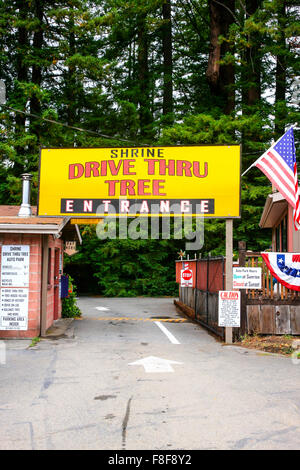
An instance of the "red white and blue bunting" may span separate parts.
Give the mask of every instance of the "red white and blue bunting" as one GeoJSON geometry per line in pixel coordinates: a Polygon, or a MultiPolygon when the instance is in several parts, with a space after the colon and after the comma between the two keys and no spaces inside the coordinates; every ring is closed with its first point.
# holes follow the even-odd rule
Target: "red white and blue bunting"
{"type": "Polygon", "coordinates": [[[263,252],[262,256],[268,267],[272,275],[283,285],[287,287],[292,290],[300,291],[300,253],[282,253],[270,252],[272,253],[263,252]]]}

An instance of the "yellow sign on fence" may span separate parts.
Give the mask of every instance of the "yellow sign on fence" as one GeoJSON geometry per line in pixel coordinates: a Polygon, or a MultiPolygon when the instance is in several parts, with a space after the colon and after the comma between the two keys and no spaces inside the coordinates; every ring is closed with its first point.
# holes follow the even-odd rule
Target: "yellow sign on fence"
{"type": "Polygon", "coordinates": [[[240,145],[224,146],[181,146],[159,147],[65,149],[42,149],[40,161],[38,215],[45,216],[69,215],[73,217],[88,216],[126,215],[131,216],[141,215],[148,216],[188,215],[215,218],[229,218],[240,217],[240,145]]]}

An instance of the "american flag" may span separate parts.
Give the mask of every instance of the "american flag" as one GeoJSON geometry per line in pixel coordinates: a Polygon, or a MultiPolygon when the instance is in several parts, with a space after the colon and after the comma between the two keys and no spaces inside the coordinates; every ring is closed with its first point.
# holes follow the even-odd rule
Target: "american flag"
{"type": "Polygon", "coordinates": [[[300,230],[300,211],[299,204],[298,183],[296,157],[296,154],[294,141],[293,128],[291,128],[264,153],[253,165],[257,167],[265,174],[277,189],[293,208],[294,225],[296,230],[300,230]]]}

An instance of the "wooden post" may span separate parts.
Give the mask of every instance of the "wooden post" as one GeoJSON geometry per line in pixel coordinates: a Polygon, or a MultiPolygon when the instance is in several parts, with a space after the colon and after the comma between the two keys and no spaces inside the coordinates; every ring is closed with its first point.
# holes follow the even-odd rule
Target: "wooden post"
{"type": "Polygon", "coordinates": [[[48,235],[42,235],[42,270],[41,293],[41,336],[45,336],[47,328],[47,301],[48,279],[48,263],[52,261],[49,260],[48,247],[48,235]]]}
{"type": "MultiPolygon", "coordinates": [[[[231,291],[233,288],[233,219],[226,219],[226,290],[231,291]]],[[[225,327],[225,342],[232,345],[233,339],[233,331],[232,327],[225,327]]]]}
{"type": "MultiPolygon", "coordinates": [[[[245,334],[247,331],[247,308],[246,301],[247,297],[245,288],[240,290],[241,294],[241,319],[240,334],[245,334]]],[[[239,251],[239,266],[241,267],[245,267],[246,251],[246,242],[242,241],[239,241],[238,245],[239,251]]]]}

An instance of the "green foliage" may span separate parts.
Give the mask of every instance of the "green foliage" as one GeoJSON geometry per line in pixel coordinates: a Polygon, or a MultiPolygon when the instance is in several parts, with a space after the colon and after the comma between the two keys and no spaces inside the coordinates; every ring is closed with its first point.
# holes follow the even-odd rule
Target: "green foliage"
{"type": "Polygon", "coordinates": [[[34,337],[32,340],[30,346],[29,344],[29,348],[36,346],[37,343],[41,341],[41,338],[39,337],[34,337]]]}
{"type": "Polygon", "coordinates": [[[70,318],[79,317],[81,316],[81,312],[79,308],[76,304],[77,289],[74,283],[74,280],[69,275],[69,296],[65,298],[62,299],[62,317],[65,318],[70,318]]]}
{"type": "Polygon", "coordinates": [[[74,277],[78,277],[78,284],[81,289],[88,289],[92,292],[107,296],[160,296],[177,295],[178,287],[175,281],[175,264],[176,254],[183,245],[183,240],[132,240],[128,239],[104,240],[99,240],[94,227],[88,226],[82,233],[83,241],[78,253],[67,260],[66,271],[71,272],[74,277]],[[78,270],[79,266],[85,267],[85,271],[89,281],[88,287],[81,285],[81,276],[78,270]]]}

